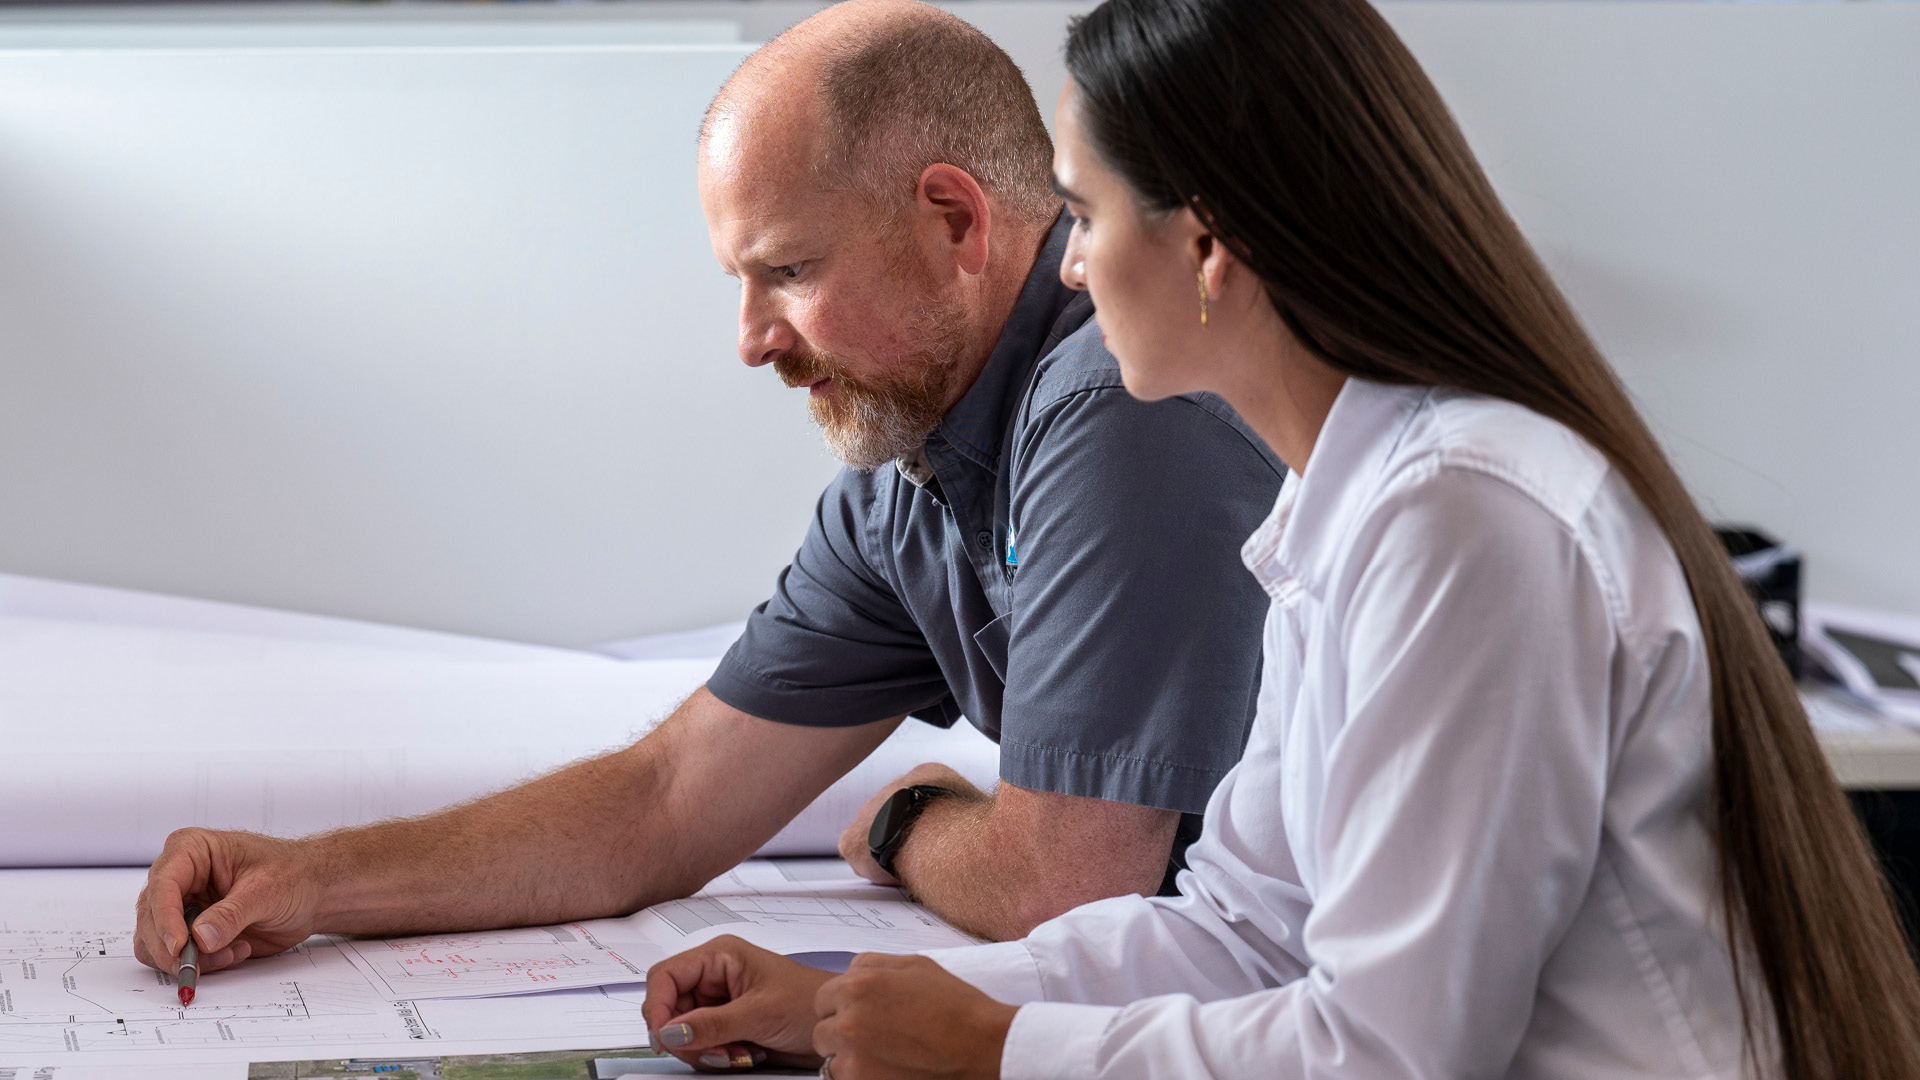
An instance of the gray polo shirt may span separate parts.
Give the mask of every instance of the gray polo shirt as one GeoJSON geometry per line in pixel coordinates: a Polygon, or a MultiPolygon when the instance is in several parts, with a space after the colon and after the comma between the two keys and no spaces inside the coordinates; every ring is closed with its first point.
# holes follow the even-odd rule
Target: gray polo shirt
{"type": "Polygon", "coordinates": [[[869,473],[845,469],[824,492],[804,544],[707,684],[718,699],[753,716],[797,725],[857,725],[905,714],[946,727],[963,715],[1001,746],[1001,778],[1026,788],[1199,813],[1217,782],[1238,759],[1254,712],[1266,596],[1240,562],[1239,548],[1273,507],[1285,468],[1222,400],[1208,394],[1144,404],[1130,396],[1092,318],[1092,304],[1057,279],[1068,219],[1053,231],[983,372],[926,443],[923,460],[869,473]]]}

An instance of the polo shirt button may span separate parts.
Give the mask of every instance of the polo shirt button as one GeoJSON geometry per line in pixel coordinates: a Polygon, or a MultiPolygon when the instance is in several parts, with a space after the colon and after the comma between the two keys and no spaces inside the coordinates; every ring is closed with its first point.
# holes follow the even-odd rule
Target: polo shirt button
{"type": "Polygon", "coordinates": [[[982,531],[977,534],[976,538],[977,542],[982,549],[990,551],[992,547],[992,537],[990,533],[986,531],[982,531]]]}

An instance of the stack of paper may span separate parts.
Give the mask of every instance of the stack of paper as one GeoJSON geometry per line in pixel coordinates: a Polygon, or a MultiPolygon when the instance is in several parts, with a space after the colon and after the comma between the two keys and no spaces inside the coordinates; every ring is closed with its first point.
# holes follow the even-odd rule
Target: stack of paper
{"type": "Polygon", "coordinates": [[[1853,702],[1881,716],[1911,726],[1920,727],[1920,617],[1812,602],[1804,607],[1802,619],[1802,647],[1808,657],[1853,702]]]}

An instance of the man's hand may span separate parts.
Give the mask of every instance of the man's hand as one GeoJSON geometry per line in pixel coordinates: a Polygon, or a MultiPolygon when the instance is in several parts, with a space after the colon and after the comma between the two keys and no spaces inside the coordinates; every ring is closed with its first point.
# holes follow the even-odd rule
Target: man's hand
{"type": "Polygon", "coordinates": [[[905,788],[923,784],[937,785],[960,793],[984,797],[971,783],[948,766],[938,763],[925,763],[885,786],[864,805],[838,841],[840,854],[861,877],[880,885],[900,885],[900,881],[880,868],[871,855],[869,841],[872,825],[880,810],[894,793],[905,788]]]}
{"type": "Polygon", "coordinates": [[[994,1000],[925,957],[863,954],[855,958],[847,973],[822,985],[814,1002],[818,1020],[812,1035],[814,1051],[830,1059],[830,1071],[838,1080],[945,1078],[956,1080],[998,1080],[1005,1040],[1018,1008],[994,1000]]]}
{"type": "Polygon", "coordinates": [[[200,972],[212,972],[253,956],[272,955],[298,944],[312,934],[319,889],[309,845],[252,834],[189,828],[174,832],[168,839],[138,899],[134,954],[142,963],[170,973],[177,971],[188,930],[183,913],[186,901],[196,900],[206,905],[191,930],[200,952],[200,972]]]}
{"type": "Polygon", "coordinates": [[[812,1068],[821,1061],[812,1051],[815,995],[833,975],[805,966],[731,936],[723,936],[653,966],[647,973],[643,1012],[657,1050],[665,1050],[697,1067],[717,1070],[747,1068],[764,1063],[812,1068]]]}

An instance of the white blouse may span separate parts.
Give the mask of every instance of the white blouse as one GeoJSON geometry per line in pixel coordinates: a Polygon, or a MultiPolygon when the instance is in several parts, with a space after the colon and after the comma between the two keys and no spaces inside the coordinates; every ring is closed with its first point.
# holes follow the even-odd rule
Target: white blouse
{"type": "Polygon", "coordinates": [[[1700,631],[1678,561],[1655,522],[1602,455],[1564,427],[1510,403],[1462,393],[1348,381],[1326,422],[1302,481],[1289,485],[1242,555],[1272,597],[1258,714],[1242,761],[1215,789],[1178,898],[1119,897],[1074,909],[1018,942],[932,953],[947,969],[1020,1010],[1004,1047],[1003,1078],[1327,1077],[1728,1077],[1742,1074],[1739,1010],[1718,908],[1708,824],[1709,686],[1700,631]]]}

